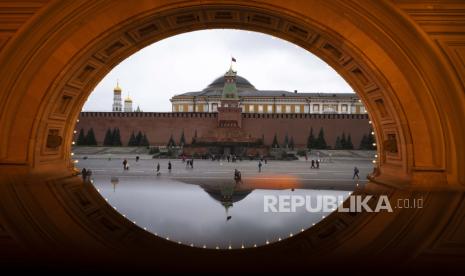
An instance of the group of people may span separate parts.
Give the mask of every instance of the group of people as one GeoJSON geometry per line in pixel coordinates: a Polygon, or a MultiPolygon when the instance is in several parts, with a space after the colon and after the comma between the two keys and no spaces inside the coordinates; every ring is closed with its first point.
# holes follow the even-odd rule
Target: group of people
{"type": "MultiPolygon", "coordinates": [[[[158,176],[162,175],[161,174],[160,168],[161,169],[160,163],[157,163],[156,170],[156,175],[158,176]]],[[[170,160],[168,163],[168,170],[170,174],[172,169],[172,164],[170,160]]]]}
{"type": "Polygon", "coordinates": [[[311,168],[310,166],[311,170],[313,168],[319,169],[319,167],[320,161],[318,159],[314,160],[312,158],[311,163],[311,168]]]}
{"type": "Polygon", "coordinates": [[[90,180],[91,174],[92,176],[92,171],[89,169],[83,168],[81,172],[82,177],[84,181],[86,181],[90,180]]]}

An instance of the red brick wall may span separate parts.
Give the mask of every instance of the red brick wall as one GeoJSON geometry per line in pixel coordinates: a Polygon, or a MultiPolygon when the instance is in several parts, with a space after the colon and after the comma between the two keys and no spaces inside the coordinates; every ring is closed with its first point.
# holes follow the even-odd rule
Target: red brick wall
{"type": "MultiPolygon", "coordinates": [[[[123,145],[127,145],[130,136],[133,130],[137,135],[138,130],[145,132],[151,145],[166,145],[171,134],[178,144],[182,131],[184,131],[186,142],[190,143],[196,129],[199,137],[210,129],[217,126],[217,113],[155,113],[149,112],[137,113],[89,112],[82,112],[76,127],[77,132],[82,128],[87,132],[89,128],[93,128],[99,145],[103,144],[103,139],[108,128],[119,128],[123,145]]],[[[321,127],[323,127],[327,144],[334,147],[336,136],[341,135],[343,131],[347,134],[351,134],[354,147],[358,147],[363,134],[368,134],[370,127],[368,123],[368,116],[360,114],[346,115],[329,114],[325,115],[313,114],[242,114],[242,128],[256,138],[265,137],[265,144],[270,145],[276,132],[279,143],[283,143],[286,133],[294,138],[295,146],[305,146],[310,129],[312,126],[316,137],[321,127]]]]}

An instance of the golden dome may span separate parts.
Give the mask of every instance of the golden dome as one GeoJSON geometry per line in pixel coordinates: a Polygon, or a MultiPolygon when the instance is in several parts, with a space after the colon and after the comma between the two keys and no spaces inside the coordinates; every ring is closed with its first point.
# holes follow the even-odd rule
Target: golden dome
{"type": "Polygon", "coordinates": [[[132,100],[128,95],[125,100],[125,102],[132,102],[132,100]]]}
{"type": "Polygon", "coordinates": [[[123,90],[119,87],[119,83],[117,80],[117,84],[115,88],[114,87],[114,92],[120,92],[123,90]]]}

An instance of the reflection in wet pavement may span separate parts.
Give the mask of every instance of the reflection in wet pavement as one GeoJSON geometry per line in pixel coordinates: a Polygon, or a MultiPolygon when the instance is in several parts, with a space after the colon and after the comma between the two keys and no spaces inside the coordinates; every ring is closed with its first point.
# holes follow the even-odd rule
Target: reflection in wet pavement
{"type": "Polygon", "coordinates": [[[305,185],[301,185],[295,177],[272,175],[268,178],[252,178],[240,181],[224,179],[188,179],[116,176],[102,176],[96,175],[93,182],[95,186],[102,195],[116,210],[141,227],[158,236],[180,243],[199,247],[216,248],[233,248],[250,247],[263,245],[281,240],[308,228],[322,220],[328,214],[323,212],[313,213],[307,212],[304,207],[299,209],[294,213],[282,213],[264,212],[264,196],[273,195],[298,195],[314,197],[321,195],[343,196],[344,200],[351,193],[347,191],[310,189],[305,185]]]}

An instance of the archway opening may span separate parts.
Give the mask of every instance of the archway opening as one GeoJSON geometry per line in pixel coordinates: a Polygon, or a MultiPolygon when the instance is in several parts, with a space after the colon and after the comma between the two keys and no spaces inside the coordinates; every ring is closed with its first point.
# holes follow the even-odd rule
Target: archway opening
{"type": "MultiPolygon", "coordinates": [[[[166,39],[146,47],[121,63],[98,84],[84,106],[75,130],[73,156],[79,171],[91,175],[85,180],[91,180],[111,206],[132,221],[158,236],[185,244],[208,248],[240,248],[264,245],[283,240],[314,225],[337,209],[353,190],[363,188],[376,160],[373,135],[366,110],[353,90],[329,65],[295,44],[264,34],[234,30],[210,30],[189,33],[166,39]],[[227,72],[235,73],[232,79],[237,99],[238,114],[224,108],[227,72]],[[292,211],[264,205],[269,201],[286,197],[302,206],[292,207],[292,211]],[[240,182],[233,179],[234,170],[241,176],[240,182]],[[228,125],[222,125],[222,118],[226,118],[228,125]],[[336,205],[328,201],[331,196],[336,205]]],[[[232,106],[235,101],[228,100],[226,104],[232,106]]]]}

